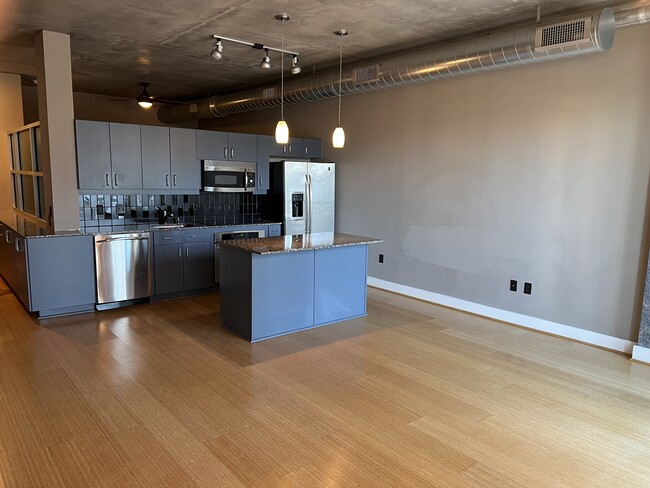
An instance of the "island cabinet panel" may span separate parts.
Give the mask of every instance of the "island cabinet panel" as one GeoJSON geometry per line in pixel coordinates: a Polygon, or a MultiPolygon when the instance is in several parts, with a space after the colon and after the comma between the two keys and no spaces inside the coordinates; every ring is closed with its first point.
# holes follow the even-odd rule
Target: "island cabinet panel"
{"type": "Polygon", "coordinates": [[[366,314],[367,246],[351,246],[339,248],[315,250],[314,305],[314,325],[322,325],[366,314]]]}
{"type": "Polygon", "coordinates": [[[286,253],[264,256],[253,254],[252,259],[252,337],[253,341],[288,333],[287,326],[291,323],[290,330],[294,331],[312,327],[314,318],[313,304],[314,300],[314,251],[305,251],[297,253],[286,253]]]}

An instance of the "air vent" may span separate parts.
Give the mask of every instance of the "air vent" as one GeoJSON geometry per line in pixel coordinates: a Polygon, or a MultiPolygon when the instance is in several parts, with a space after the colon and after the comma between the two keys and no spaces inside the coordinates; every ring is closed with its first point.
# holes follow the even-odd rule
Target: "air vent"
{"type": "Polygon", "coordinates": [[[536,36],[535,49],[546,49],[578,44],[584,42],[590,41],[591,29],[591,17],[579,19],[542,27],[536,30],[536,36]]]}
{"type": "Polygon", "coordinates": [[[271,87],[270,87],[263,89],[262,95],[262,99],[266,100],[271,99],[275,99],[277,95],[277,91],[275,86],[271,87]]]}
{"type": "Polygon", "coordinates": [[[379,81],[380,65],[376,63],[375,65],[365,66],[366,67],[355,68],[353,72],[353,81],[355,85],[365,83],[379,81]]]}

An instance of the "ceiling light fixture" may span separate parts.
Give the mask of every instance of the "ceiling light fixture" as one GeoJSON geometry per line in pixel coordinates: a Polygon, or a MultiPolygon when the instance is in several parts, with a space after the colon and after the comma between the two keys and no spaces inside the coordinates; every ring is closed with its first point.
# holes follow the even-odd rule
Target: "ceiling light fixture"
{"type": "Polygon", "coordinates": [[[291,73],[295,75],[295,74],[299,74],[301,71],[301,67],[299,66],[299,62],[298,55],[293,55],[292,58],[292,66],[291,73]]]}
{"type": "Polygon", "coordinates": [[[332,138],[332,143],[334,148],[343,148],[345,143],[345,133],[341,125],[341,106],[342,84],[342,45],[343,37],[350,33],[344,29],[340,29],[334,32],[340,39],[340,51],[339,74],[338,99],[338,124],[333,133],[332,138]]]}
{"type": "MultiPolygon", "coordinates": [[[[299,53],[280,48],[276,48],[259,43],[251,42],[238,39],[225,37],[215,34],[211,36],[217,41],[213,43],[213,48],[210,54],[217,62],[223,58],[223,46],[222,41],[227,41],[252,47],[254,49],[264,50],[265,54],[261,63],[260,62],[260,67],[264,69],[269,69],[271,68],[269,51],[278,52],[282,54],[287,54],[292,55],[292,74],[296,74],[300,73],[301,69],[298,65],[298,59],[299,53]]],[[[285,20],[289,20],[291,18],[286,14],[277,14],[276,19],[284,21],[285,20]]]]}
{"type": "MultiPolygon", "coordinates": [[[[281,118],[278,122],[275,129],[275,139],[278,144],[287,144],[289,140],[289,129],[284,117],[283,107],[284,95],[283,89],[284,85],[283,81],[284,69],[284,56],[281,56],[281,118]]],[[[281,52],[284,52],[284,22],[290,20],[290,15],[283,13],[275,16],[276,19],[282,22],[281,46],[281,52]]],[[[297,57],[297,53],[294,53],[297,57]]]]}
{"type": "Polygon", "coordinates": [[[217,42],[213,43],[214,48],[211,52],[211,56],[216,60],[218,61],[222,59],[223,46],[220,38],[217,38],[217,42]]]}
{"type": "Polygon", "coordinates": [[[136,99],[139,106],[145,109],[150,109],[153,105],[151,98],[147,90],[147,86],[150,84],[146,82],[141,82],[140,84],[143,88],[142,92],[136,99]]]}
{"type": "Polygon", "coordinates": [[[270,69],[271,67],[269,51],[268,49],[265,49],[265,54],[261,63],[260,62],[260,67],[264,69],[270,69]]]}

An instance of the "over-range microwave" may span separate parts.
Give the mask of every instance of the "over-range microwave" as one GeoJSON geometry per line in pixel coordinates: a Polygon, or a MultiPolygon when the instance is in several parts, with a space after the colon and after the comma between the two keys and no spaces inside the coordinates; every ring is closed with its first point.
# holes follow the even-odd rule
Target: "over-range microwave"
{"type": "Polygon", "coordinates": [[[256,188],[255,164],[247,162],[221,161],[213,160],[203,160],[202,173],[202,190],[210,192],[253,192],[256,188]]]}

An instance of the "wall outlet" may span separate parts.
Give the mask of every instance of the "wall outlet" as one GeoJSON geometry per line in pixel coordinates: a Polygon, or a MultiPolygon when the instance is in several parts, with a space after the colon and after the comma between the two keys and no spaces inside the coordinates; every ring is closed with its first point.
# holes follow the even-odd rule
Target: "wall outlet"
{"type": "Polygon", "coordinates": [[[515,292],[517,291],[517,280],[510,280],[510,291],[515,292]]]}
{"type": "Polygon", "coordinates": [[[525,282],[524,286],[524,290],[523,293],[529,295],[533,294],[532,293],[532,284],[528,282],[525,282]]]}
{"type": "Polygon", "coordinates": [[[384,263],[384,256],[383,254],[379,254],[379,263],[384,263]]]}

